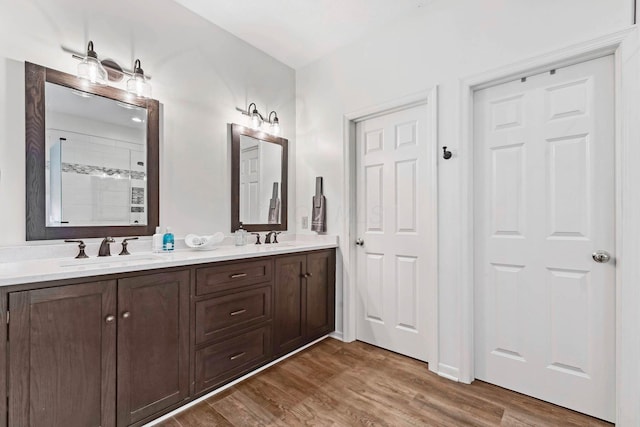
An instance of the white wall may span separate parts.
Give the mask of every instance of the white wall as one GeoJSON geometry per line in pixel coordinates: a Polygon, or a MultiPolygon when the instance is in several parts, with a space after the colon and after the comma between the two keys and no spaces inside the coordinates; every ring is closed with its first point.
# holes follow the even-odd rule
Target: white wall
{"type": "MultiPolygon", "coordinates": [[[[462,78],[629,26],[631,22],[631,0],[540,0],[536,1],[492,0],[436,0],[411,17],[381,29],[377,33],[339,50],[297,71],[296,80],[297,101],[297,202],[296,226],[299,232],[309,232],[301,229],[301,217],[308,214],[314,187],[314,176],[325,176],[325,192],[328,202],[328,233],[340,234],[342,245],[349,244],[344,234],[343,189],[346,184],[343,172],[343,118],[345,114],[388,102],[439,85],[439,145],[449,147],[455,156],[449,161],[439,160],[439,361],[448,374],[455,375],[460,364],[461,320],[459,301],[461,285],[460,268],[461,259],[460,206],[460,161],[468,154],[458,150],[460,102],[460,82],[462,78]]],[[[339,275],[337,294],[338,328],[342,329],[342,281],[339,275]]],[[[349,250],[343,246],[342,253],[349,250]]]]}
{"type": "MultiPolygon", "coordinates": [[[[101,58],[112,58],[126,68],[131,68],[134,60],[139,57],[143,70],[152,76],[153,96],[161,102],[161,151],[160,220],[162,225],[171,225],[177,237],[192,233],[210,234],[214,231],[230,232],[230,177],[227,123],[248,124],[235,107],[244,107],[254,101],[262,113],[277,110],[284,137],[290,140],[290,158],[295,159],[295,71],[170,0],[114,0],[98,2],[71,0],[0,0],[0,207],[0,245],[21,244],[25,239],[24,101],[24,75],[23,62],[27,61],[74,74],[78,62],[62,50],[63,46],[83,52],[89,39],[93,40],[96,51],[101,58]]],[[[295,179],[289,181],[291,202],[295,207],[295,179]]],[[[291,161],[289,176],[295,177],[295,162],[291,161]]],[[[290,224],[294,223],[295,210],[291,208],[290,224]]]]}

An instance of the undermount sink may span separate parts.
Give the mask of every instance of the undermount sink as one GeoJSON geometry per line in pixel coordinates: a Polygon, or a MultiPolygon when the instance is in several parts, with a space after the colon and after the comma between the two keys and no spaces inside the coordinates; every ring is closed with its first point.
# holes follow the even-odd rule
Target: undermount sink
{"type": "Polygon", "coordinates": [[[275,243],[263,244],[261,247],[265,249],[276,249],[284,247],[292,247],[297,246],[292,242],[277,242],[279,243],[275,243]]]}
{"type": "Polygon", "coordinates": [[[60,261],[59,264],[60,267],[73,267],[96,266],[102,266],[106,267],[116,265],[125,265],[136,262],[155,261],[162,259],[160,257],[152,255],[133,255],[123,256],[113,255],[108,257],[90,258],[77,259],[60,261]]]}
{"type": "Polygon", "coordinates": [[[0,263],[0,276],[3,275],[7,275],[14,274],[20,271],[20,268],[19,268],[17,263],[0,263]]]}

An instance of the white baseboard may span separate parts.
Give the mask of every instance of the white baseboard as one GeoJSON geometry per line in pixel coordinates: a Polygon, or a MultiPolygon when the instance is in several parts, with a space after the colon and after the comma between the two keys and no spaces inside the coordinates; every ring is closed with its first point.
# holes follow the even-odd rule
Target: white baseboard
{"type": "Polygon", "coordinates": [[[335,331],[331,333],[330,332],[329,337],[345,342],[344,339],[343,332],[339,331],[335,331]]]}
{"type": "Polygon", "coordinates": [[[438,369],[437,374],[442,377],[446,378],[453,381],[459,382],[459,369],[442,363],[438,363],[438,369]]]}
{"type": "Polygon", "coordinates": [[[143,427],[150,427],[160,423],[197,404],[241,382],[296,354],[304,350],[329,337],[329,334],[322,337],[300,348],[247,374],[199,398],[188,403],[183,406],[152,421],[144,425],[143,427]]]}

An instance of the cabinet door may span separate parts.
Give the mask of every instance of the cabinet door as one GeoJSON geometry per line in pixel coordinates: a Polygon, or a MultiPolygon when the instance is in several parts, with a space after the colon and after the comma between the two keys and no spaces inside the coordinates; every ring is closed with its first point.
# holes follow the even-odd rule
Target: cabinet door
{"type": "Polygon", "coordinates": [[[118,426],[130,425],[187,398],[189,391],[188,357],[189,329],[189,271],[153,274],[119,280],[118,287],[118,426]]]}
{"type": "Polygon", "coordinates": [[[333,331],[335,327],[335,251],[323,251],[307,255],[307,259],[306,298],[306,318],[305,336],[308,342],[333,331]]]}
{"type": "Polygon", "coordinates": [[[303,322],[306,309],[306,300],[304,296],[304,282],[303,277],[306,272],[306,255],[278,257],[275,261],[275,279],[274,326],[274,351],[276,355],[284,353],[299,347],[304,341],[304,327],[303,322]]]}
{"type": "Polygon", "coordinates": [[[9,359],[9,426],[50,426],[81,427],[94,426],[115,427],[115,404],[116,374],[115,370],[116,330],[115,314],[116,304],[116,281],[97,282],[13,293],[9,294],[10,314],[9,338],[10,342],[9,359]]]}

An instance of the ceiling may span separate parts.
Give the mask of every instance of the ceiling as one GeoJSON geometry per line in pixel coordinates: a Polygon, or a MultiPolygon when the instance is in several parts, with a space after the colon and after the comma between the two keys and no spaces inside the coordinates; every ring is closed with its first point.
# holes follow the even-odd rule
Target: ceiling
{"type": "Polygon", "coordinates": [[[302,67],[372,32],[388,23],[416,13],[433,0],[226,0],[173,0],[192,11],[295,69],[302,67]]]}
{"type": "Polygon", "coordinates": [[[144,132],[146,129],[147,110],[143,108],[80,91],[63,86],[46,82],[45,87],[46,111],[75,116],[81,119],[88,119],[125,127],[138,129],[144,132]]]}

